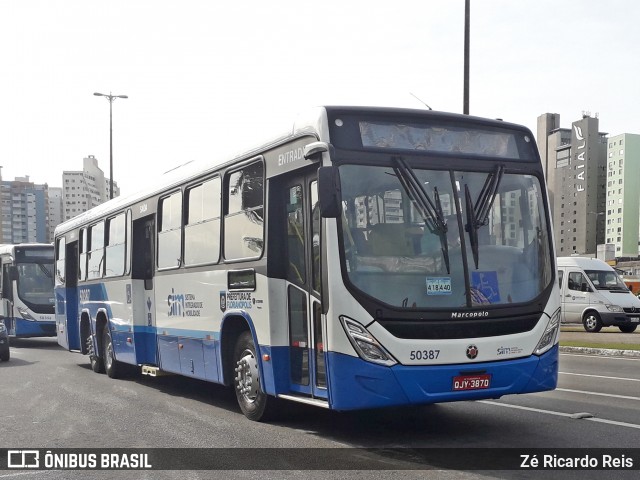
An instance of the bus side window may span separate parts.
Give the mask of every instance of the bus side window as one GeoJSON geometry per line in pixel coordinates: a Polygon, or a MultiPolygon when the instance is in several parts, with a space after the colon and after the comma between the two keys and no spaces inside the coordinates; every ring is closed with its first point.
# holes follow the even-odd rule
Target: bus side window
{"type": "Polygon", "coordinates": [[[181,245],[182,213],[182,192],[178,191],[160,200],[158,234],[158,241],[157,264],[158,268],[172,268],[179,267],[181,262],[181,245]]]}
{"type": "Polygon", "coordinates": [[[89,244],[87,256],[87,279],[101,278],[103,276],[104,266],[104,255],[105,227],[104,220],[90,227],[88,236],[89,244]]]}
{"type": "Polygon", "coordinates": [[[65,284],[65,263],[66,245],[66,241],[64,237],[60,237],[56,242],[56,277],[60,283],[65,284]]]}
{"type": "Polygon", "coordinates": [[[264,240],[264,214],[263,210],[264,198],[264,167],[261,161],[246,165],[243,169],[229,173],[225,181],[226,213],[224,220],[224,258],[229,259],[238,259],[256,258],[262,255],[264,240]]]}
{"type": "Polygon", "coordinates": [[[206,263],[215,263],[219,262],[220,242],[220,178],[216,177],[201,184],[187,190],[185,203],[187,207],[184,231],[184,259],[185,265],[194,265],[206,263]]]}

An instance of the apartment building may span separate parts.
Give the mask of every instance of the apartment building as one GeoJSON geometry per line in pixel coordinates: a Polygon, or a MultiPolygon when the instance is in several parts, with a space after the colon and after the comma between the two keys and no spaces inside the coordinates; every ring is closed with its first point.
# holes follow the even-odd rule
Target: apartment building
{"type": "Polygon", "coordinates": [[[640,135],[626,133],[610,137],[607,144],[606,219],[606,243],[615,245],[615,257],[637,257],[639,253],[640,221],[640,135]]]}
{"type": "MultiPolygon", "coordinates": [[[[83,171],[64,171],[63,176],[62,199],[62,210],[63,220],[67,220],[109,200],[110,188],[110,179],[106,178],[103,171],[98,165],[97,159],[93,155],[89,155],[83,159],[83,171]]],[[[120,189],[114,181],[114,198],[120,195],[120,189]]]]}

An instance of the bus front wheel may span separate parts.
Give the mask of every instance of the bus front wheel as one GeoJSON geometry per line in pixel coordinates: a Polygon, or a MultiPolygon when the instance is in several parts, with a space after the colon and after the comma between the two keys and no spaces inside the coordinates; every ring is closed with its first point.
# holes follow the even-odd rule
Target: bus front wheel
{"type": "Polygon", "coordinates": [[[263,421],[271,416],[272,408],[275,399],[270,397],[262,390],[258,365],[258,359],[255,346],[250,331],[245,331],[239,336],[234,349],[234,366],[235,370],[234,387],[238,403],[245,416],[251,420],[256,421],[263,421]]]}

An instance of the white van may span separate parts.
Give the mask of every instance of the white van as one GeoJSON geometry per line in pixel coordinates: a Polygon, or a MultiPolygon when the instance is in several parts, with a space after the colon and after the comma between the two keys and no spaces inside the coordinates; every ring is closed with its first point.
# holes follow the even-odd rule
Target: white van
{"type": "Polygon", "coordinates": [[[557,261],[562,310],[562,323],[582,323],[587,332],[599,332],[603,326],[617,326],[623,333],[630,333],[634,331],[640,322],[640,300],[634,295],[629,290],[613,268],[601,260],[593,258],[573,257],[558,257],[557,261]]]}

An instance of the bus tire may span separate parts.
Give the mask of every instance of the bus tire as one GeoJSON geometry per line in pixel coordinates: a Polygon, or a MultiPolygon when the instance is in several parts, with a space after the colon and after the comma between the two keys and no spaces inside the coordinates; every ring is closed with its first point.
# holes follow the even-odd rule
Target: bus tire
{"type": "Polygon", "coordinates": [[[10,359],[10,352],[9,345],[7,342],[6,347],[1,350],[0,351],[0,360],[3,361],[9,361],[10,359]]]}
{"type": "Polygon", "coordinates": [[[603,325],[600,317],[598,313],[594,311],[589,311],[584,314],[583,319],[583,324],[585,331],[592,333],[597,333],[602,329],[603,325]]]}
{"type": "Polygon", "coordinates": [[[122,373],[122,366],[120,362],[115,359],[112,339],[109,328],[108,323],[105,323],[102,336],[103,342],[103,354],[105,371],[109,377],[115,379],[120,377],[122,373]]]}
{"type": "Polygon", "coordinates": [[[626,325],[619,325],[619,329],[624,333],[632,333],[636,330],[637,326],[637,325],[628,324],[626,325]]]}
{"type": "Polygon", "coordinates": [[[271,417],[272,415],[275,398],[270,398],[261,388],[258,364],[258,359],[255,346],[250,331],[245,331],[238,337],[234,351],[233,362],[235,373],[233,384],[239,406],[246,417],[251,420],[256,421],[264,421],[271,417]]]}
{"type": "Polygon", "coordinates": [[[88,335],[86,342],[86,349],[89,356],[91,368],[96,373],[104,373],[104,363],[102,358],[98,356],[98,352],[95,352],[94,343],[94,339],[93,335],[88,335]]]}

